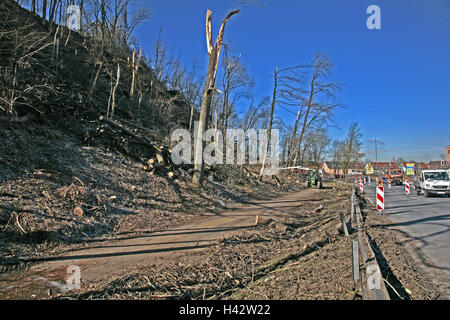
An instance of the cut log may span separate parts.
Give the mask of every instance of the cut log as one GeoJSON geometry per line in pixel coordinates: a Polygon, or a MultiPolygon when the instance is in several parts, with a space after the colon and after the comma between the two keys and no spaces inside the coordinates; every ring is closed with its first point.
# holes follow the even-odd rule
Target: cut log
{"type": "Polygon", "coordinates": [[[161,151],[157,150],[156,154],[156,158],[157,160],[160,165],[165,165],[165,163],[163,155],[161,151]]]}
{"type": "Polygon", "coordinates": [[[73,214],[79,217],[82,217],[84,213],[84,211],[80,206],[76,206],[73,211],[73,214]]]}

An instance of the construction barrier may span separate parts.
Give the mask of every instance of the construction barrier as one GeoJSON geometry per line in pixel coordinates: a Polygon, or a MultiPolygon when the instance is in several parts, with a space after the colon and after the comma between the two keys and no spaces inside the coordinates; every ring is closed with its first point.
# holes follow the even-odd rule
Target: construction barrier
{"type": "Polygon", "coordinates": [[[377,199],[376,200],[377,210],[380,211],[384,211],[384,187],[382,186],[377,186],[377,190],[376,195],[377,199]]]}
{"type": "Polygon", "coordinates": [[[410,188],[409,179],[406,179],[405,184],[405,191],[406,195],[410,195],[410,188]]]}
{"type": "Polygon", "coordinates": [[[377,186],[383,186],[383,180],[382,179],[377,177],[377,181],[376,179],[377,183],[377,186]]]}
{"type": "Polygon", "coordinates": [[[391,187],[391,181],[389,178],[388,183],[388,188],[390,191],[391,187]]]}
{"type": "Polygon", "coordinates": [[[363,193],[364,193],[364,186],[363,181],[364,180],[360,179],[360,192],[363,193]]]}

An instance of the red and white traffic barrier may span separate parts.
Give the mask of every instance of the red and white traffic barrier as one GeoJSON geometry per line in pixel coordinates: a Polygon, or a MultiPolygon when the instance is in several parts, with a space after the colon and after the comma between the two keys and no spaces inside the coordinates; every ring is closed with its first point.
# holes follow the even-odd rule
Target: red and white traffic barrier
{"type": "Polygon", "coordinates": [[[388,179],[388,188],[390,191],[391,187],[391,181],[392,180],[388,179]]]}
{"type": "Polygon", "coordinates": [[[405,184],[405,191],[406,195],[409,195],[410,193],[410,188],[409,179],[406,179],[405,184]]]}
{"type": "Polygon", "coordinates": [[[380,186],[377,186],[377,198],[376,203],[378,212],[379,211],[384,211],[384,187],[380,186]]]}
{"type": "Polygon", "coordinates": [[[363,181],[364,180],[360,179],[360,192],[363,193],[364,193],[364,186],[363,181]]]}

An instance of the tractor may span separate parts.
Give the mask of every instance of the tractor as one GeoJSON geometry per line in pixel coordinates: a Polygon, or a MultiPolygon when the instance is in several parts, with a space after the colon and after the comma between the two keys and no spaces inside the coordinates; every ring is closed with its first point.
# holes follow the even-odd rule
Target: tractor
{"type": "Polygon", "coordinates": [[[315,186],[316,187],[319,189],[322,189],[322,180],[320,175],[317,170],[313,169],[311,170],[310,170],[307,177],[306,178],[306,186],[307,188],[315,186]]]}

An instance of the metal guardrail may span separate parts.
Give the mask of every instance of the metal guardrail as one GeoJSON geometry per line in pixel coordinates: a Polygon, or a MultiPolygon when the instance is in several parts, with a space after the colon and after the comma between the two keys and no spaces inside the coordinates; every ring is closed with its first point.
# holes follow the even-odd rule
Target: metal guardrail
{"type": "Polygon", "coordinates": [[[381,273],[375,254],[371,248],[367,234],[364,230],[364,222],[359,204],[356,198],[356,193],[355,188],[352,188],[351,203],[351,218],[352,228],[357,231],[357,240],[352,240],[353,281],[360,281],[363,300],[390,300],[390,298],[381,273]]]}

